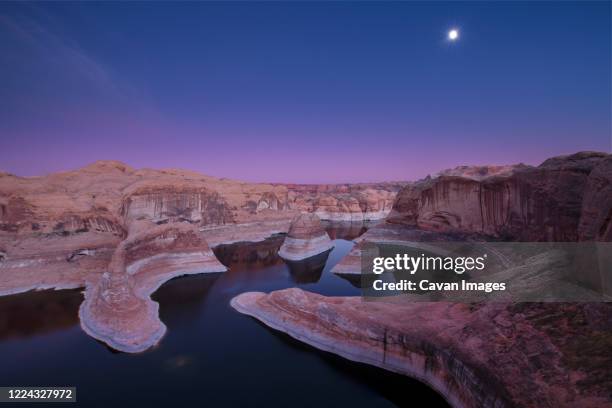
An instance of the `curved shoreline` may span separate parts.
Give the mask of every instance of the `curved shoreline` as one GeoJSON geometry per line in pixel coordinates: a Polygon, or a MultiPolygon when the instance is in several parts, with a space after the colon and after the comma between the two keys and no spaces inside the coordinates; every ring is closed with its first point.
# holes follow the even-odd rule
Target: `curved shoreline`
{"type": "Polygon", "coordinates": [[[365,301],[359,297],[328,297],[293,288],[268,293],[248,292],[232,298],[231,305],[236,311],[254,318],[270,327],[318,349],[336,354],[347,359],[376,366],[383,369],[411,377],[425,383],[445,398],[452,406],[465,408],[540,407],[544,406],[575,407],[605,406],[609,402],[600,387],[584,388],[579,379],[594,373],[597,368],[586,365],[579,367],[570,366],[567,362],[577,358],[569,336],[564,336],[548,326],[547,319],[556,319],[555,327],[569,325],[575,330],[584,330],[582,308],[575,304],[529,304],[519,305],[508,303],[467,304],[444,302],[407,302],[399,298],[382,301],[365,301]]]}
{"type": "Polygon", "coordinates": [[[470,405],[465,405],[439,378],[428,374],[422,370],[415,364],[396,364],[386,361],[381,363],[381,359],[377,352],[363,348],[348,349],[340,347],[330,337],[319,336],[299,330],[297,326],[286,325],[286,321],[280,323],[264,313],[254,305],[257,300],[267,295],[261,292],[248,292],[235,297],[230,301],[230,305],[238,312],[257,319],[272,329],[282,332],[299,341],[307,344],[317,349],[337,355],[352,361],[370,365],[413,378],[427,385],[439,394],[454,408],[466,408],[470,405]]]}

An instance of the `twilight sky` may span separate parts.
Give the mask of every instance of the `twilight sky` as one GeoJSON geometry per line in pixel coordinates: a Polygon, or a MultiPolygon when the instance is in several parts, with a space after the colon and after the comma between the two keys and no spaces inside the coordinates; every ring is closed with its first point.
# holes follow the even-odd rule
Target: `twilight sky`
{"type": "Polygon", "coordinates": [[[37,175],[80,167],[99,159],[121,160],[135,167],[180,167],[211,175],[245,180],[317,183],[416,179],[444,168],[467,164],[503,164],[519,162],[537,164],[549,156],[584,150],[611,151],[611,7],[609,2],[455,2],[210,2],[0,3],[0,169],[21,175],[37,175]],[[446,32],[456,26],[460,31],[459,41],[449,43],[446,32]]]}

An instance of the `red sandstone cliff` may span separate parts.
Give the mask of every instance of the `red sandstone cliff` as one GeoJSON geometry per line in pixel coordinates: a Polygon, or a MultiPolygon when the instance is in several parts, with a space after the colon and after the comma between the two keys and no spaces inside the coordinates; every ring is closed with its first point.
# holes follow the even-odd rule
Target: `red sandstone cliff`
{"type": "Polygon", "coordinates": [[[612,237],[612,155],[593,152],[581,152],[573,155],[551,158],[536,167],[522,165],[501,167],[462,167],[442,172],[434,177],[422,180],[405,187],[398,195],[388,219],[389,223],[397,223],[435,231],[476,233],[514,240],[533,241],[568,241],[589,240],[610,241],[612,237]]]}
{"type": "Polygon", "coordinates": [[[396,194],[403,184],[397,183],[322,185],[292,185],[249,183],[209,177],[190,171],[170,169],[166,170],[134,169],[120,162],[102,161],[78,170],[37,177],[23,178],[0,172],[0,231],[21,233],[60,234],[93,231],[123,234],[125,219],[147,218],[159,223],[171,220],[181,220],[202,225],[216,225],[279,217],[291,219],[298,212],[315,212],[323,219],[346,219],[383,218],[390,210],[396,194]]]}

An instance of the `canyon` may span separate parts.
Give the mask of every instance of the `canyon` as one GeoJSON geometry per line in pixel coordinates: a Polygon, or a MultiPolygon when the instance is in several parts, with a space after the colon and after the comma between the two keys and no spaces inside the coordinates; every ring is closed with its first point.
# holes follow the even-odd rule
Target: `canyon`
{"type": "MultiPolygon", "coordinates": [[[[453,407],[612,407],[609,347],[612,343],[612,303],[448,302],[416,302],[408,296],[376,298],[322,296],[294,288],[270,293],[250,292],[235,297],[231,303],[236,310],[313,347],[419,379],[438,391],[453,407]]],[[[368,244],[398,244],[425,245],[438,242],[569,242],[612,242],[612,154],[582,152],[573,155],[551,158],[536,167],[522,165],[459,167],[407,185],[399,192],[388,218],[359,237],[350,253],[334,266],[333,272],[357,285],[361,284],[362,252],[368,244]]],[[[587,254],[605,259],[604,272],[609,283],[612,272],[607,254],[587,254]]],[[[506,263],[503,254],[496,254],[501,264],[506,263]]]]}
{"type": "MultiPolygon", "coordinates": [[[[363,221],[383,217],[390,211],[395,196],[404,183],[321,185],[254,184],[210,177],[184,170],[134,169],[120,162],[102,161],[74,171],[26,178],[0,172],[0,296],[33,290],[85,288],[85,299],[79,311],[81,326],[86,333],[119,351],[140,352],[158,343],[167,329],[159,319],[158,304],[149,297],[161,285],[174,277],[198,273],[218,273],[226,270],[211,250],[220,245],[243,241],[261,241],[275,234],[288,232],[295,217],[305,212],[318,219],[363,221]]],[[[331,248],[329,238],[318,223],[319,231],[327,237],[326,250],[331,248]]],[[[298,258],[310,256],[306,254],[293,252],[298,258]]]]}
{"type": "Polygon", "coordinates": [[[115,251],[123,241],[156,226],[179,224],[193,225],[211,248],[228,243],[242,241],[260,241],[274,234],[287,232],[293,219],[302,212],[317,214],[322,219],[363,221],[383,217],[390,211],[396,194],[405,183],[389,183],[344,185],[302,185],[256,184],[214,178],[183,170],[133,169],[119,162],[101,161],[78,170],[37,177],[20,177],[0,172],[0,295],[22,292],[33,289],[68,288],[85,287],[89,279],[97,279],[106,271],[115,251]]]}
{"type": "MultiPolygon", "coordinates": [[[[0,172],[0,296],[35,290],[84,288],[85,298],[78,311],[83,331],[121,352],[141,352],[159,343],[166,331],[152,294],[165,282],[180,275],[224,272],[226,268],[212,250],[234,242],[259,241],[281,234],[310,243],[322,235],[316,219],[342,221],[380,220],[362,235],[360,227],[347,227],[347,234],[355,236],[355,245],[332,271],[355,282],[361,274],[361,252],[367,243],[488,242],[612,242],[612,155],[592,151],[548,159],[538,166],[462,166],[414,182],[322,185],[248,183],[210,177],[184,170],[134,169],[120,162],[104,161],[73,171],[26,178],[0,172]],[[308,221],[295,225],[304,216],[308,221]]],[[[608,303],[495,303],[409,302],[399,297],[365,301],[360,297],[328,297],[293,288],[270,293],[248,292],[235,297],[230,304],[237,310],[314,347],[422,380],[440,393],[455,407],[547,406],[612,406],[609,347],[612,342],[612,314],[608,303]]],[[[305,250],[304,257],[324,252],[310,263],[320,271],[327,260],[328,236],[315,251],[305,250]]],[[[289,259],[288,264],[295,282],[313,279],[289,259]]]]}

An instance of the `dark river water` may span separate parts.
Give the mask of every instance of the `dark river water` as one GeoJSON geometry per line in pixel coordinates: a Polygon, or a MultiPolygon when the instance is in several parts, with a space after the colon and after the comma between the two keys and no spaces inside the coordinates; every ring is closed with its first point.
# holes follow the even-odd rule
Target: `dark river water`
{"type": "Polygon", "coordinates": [[[260,243],[244,243],[222,246],[215,251],[220,260],[229,267],[229,272],[176,278],[163,285],[152,297],[160,303],[160,317],[169,329],[160,344],[150,351],[134,355],[115,352],[86,335],[80,328],[77,315],[82,296],[79,290],[32,292],[0,298],[0,386],[77,386],[77,403],[66,406],[92,406],[109,408],[126,406],[225,407],[329,407],[448,406],[441,397],[422,383],[372,367],[349,361],[300,343],[234,311],[229,305],[230,298],[245,291],[270,291],[295,286],[326,295],[358,295],[359,291],[347,281],[330,273],[331,269],[354,245],[350,241],[365,230],[359,226],[334,226],[327,229],[336,247],[329,253],[305,263],[287,265],[276,253],[284,237],[274,237],[260,243]]]}

